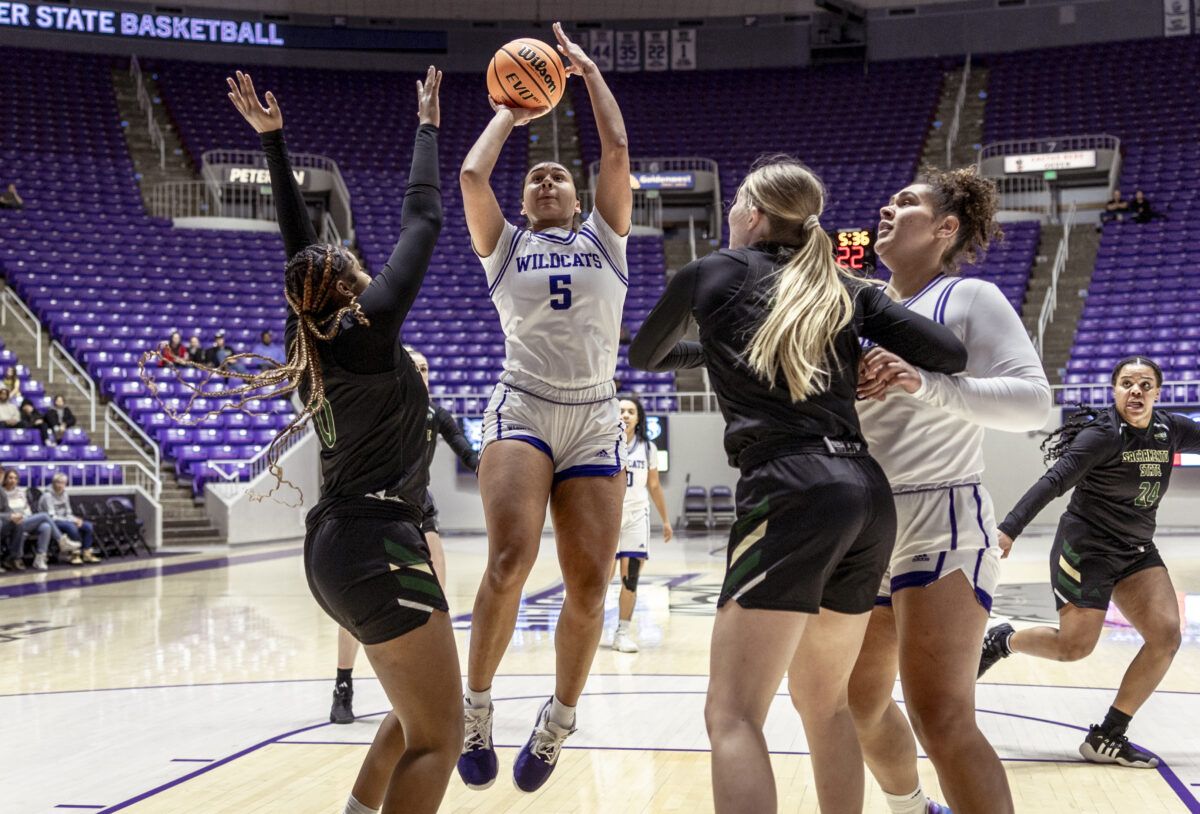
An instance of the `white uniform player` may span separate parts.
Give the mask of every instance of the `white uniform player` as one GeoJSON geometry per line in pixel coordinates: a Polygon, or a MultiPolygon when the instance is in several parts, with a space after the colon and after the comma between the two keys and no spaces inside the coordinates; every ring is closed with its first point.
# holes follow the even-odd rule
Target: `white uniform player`
{"type": "Polygon", "coordinates": [[[554,463],[554,483],[573,477],[613,475],[624,467],[624,447],[613,379],[616,366],[623,303],[628,289],[627,236],[618,236],[595,210],[577,233],[554,227],[535,233],[506,222],[494,252],[483,259],[490,295],[498,311],[505,336],[506,355],[504,371],[485,412],[483,445],[504,439],[523,440],[547,454],[554,463]]]}
{"type": "Polygon", "coordinates": [[[658,450],[652,442],[635,438],[633,444],[627,449],[625,463],[627,475],[627,487],[623,504],[623,519],[617,558],[648,559],[648,543],[650,535],[650,496],[648,486],[649,470],[657,470],[658,450]]]}
{"type": "Polygon", "coordinates": [[[972,584],[978,601],[989,613],[999,574],[996,524],[991,498],[980,482],[984,468],[982,445],[985,428],[1013,431],[1040,430],[1049,415],[1050,389],[1040,361],[1016,312],[994,284],[981,280],[940,275],[904,303],[909,309],[948,326],[968,348],[968,365],[962,378],[921,371],[923,386],[912,396],[898,389],[889,392],[884,402],[865,400],[857,404],[863,433],[871,452],[891,481],[897,510],[897,538],[888,573],[884,576],[877,604],[890,605],[893,592],[909,587],[921,587],[961,570],[972,584]]]}

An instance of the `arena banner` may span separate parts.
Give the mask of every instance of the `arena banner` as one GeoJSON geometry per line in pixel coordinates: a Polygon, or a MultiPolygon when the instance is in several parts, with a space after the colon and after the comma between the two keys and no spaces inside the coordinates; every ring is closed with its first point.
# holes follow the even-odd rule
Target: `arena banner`
{"type": "Polygon", "coordinates": [[[641,31],[617,31],[616,36],[616,67],[618,72],[635,72],[641,70],[641,31]]]}
{"type": "Polygon", "coordinates": [[[614,32],[610,30],[592,30],[591,35],[589,53],[600,71],[607,72],[613,70],[614,60],[614,32]]]}
{"type": "Polygon", "coordinates": [[[444,31],[392,30],[302,26],[259,21],[162,13],[146,13],[114,9],[73,7],[59,4],[0,1],[0,27],[78,34],[167,41],[259,47],[349,50],[373,50],[395,52],[446,53],[447,36],[444,31]]]}
{"type": "Polygon", "coordinates": [[[1075,169],[1089,169],[1097,166],[1097,155],[1095,150],[1079,150],[1062,152],[1004,156],[1004,170],[1006,174],[1014,174],[1075,169]]]}
{"type": "Polygon", "coordinates": [[[1190,0],[1163,0],[1164,6],[1164,35],[1168,37],[1175,36],[1185,36],[1192,34],[1192,22],[1190,4],[1190,0]]]}
{"type": "Polygon", "coordinates": [[[695,70],[697,66],[696,61],[696,29],[676,29],[671,31],[671,69],[676,70],[695,70]]]}
{"type": "Polygon", "coordinates": [[[631,185],[632,189],[651,190],[690,190],[695,188],[695,174],[691,172],[677,171],[670,171],[666,172],[631,172],[631,185]]]}
{"type": "Polygon", "coordinates": [[[669,70],[669,32],[665,30],[644,31],[645,41],[644,70],[648,72],[656,72],[669,70]]]}

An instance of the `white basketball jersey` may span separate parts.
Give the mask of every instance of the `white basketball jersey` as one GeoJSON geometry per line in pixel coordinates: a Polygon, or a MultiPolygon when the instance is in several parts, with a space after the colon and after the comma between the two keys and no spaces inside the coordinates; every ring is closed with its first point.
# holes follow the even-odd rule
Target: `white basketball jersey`
{"type": "Polygon", "coordinates": [[[979,279],[939,276],[903,304],[909,309],[946,326],[966,345],[969,354],[965,374],[954,377],[922,371],[924,385],[914,396],[894,388],[883,402],[866,400],[856,403],[862,430],[872,456],[879,462],[896,493],[980,482],[984,467],[982,443],[986,427],[1009,431],[1039,430],[1047,419],[1050,407],[1050,390],[1040,360],[1016,312],[994,284],[979,279]]]}
{"type": "Polygon", "coordinates": [[[633,444],[626,449],[626,467],[627,489],[624,497],[623,512],[625,519],[645,512],[649,506],[648,479],[649,470],[657,470],[658,451],[654,443],[641,441],[635,437],[633,444]]]}
{"type": "Polygon", "coordinates": [[[492,255],[481,259],[487,275],[489,294],[499,314],[506,341],[505,373],[531,377],[559,389],[579,389],[611,382],[615,374],[623,306],[628,287],[627,238],[617,235],[595,210],[577,233],[556,227],[535,233],[507,222],[492,255]]]}

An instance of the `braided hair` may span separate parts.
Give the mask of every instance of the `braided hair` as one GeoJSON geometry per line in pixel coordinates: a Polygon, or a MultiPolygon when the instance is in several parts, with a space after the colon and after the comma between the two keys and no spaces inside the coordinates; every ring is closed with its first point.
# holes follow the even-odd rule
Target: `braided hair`
{"type": "Polygon", "coordinates": [[[276,484],[264,495],[251,494],[252,499],[260,500],[272,494],[286,482],[303,497],[301,490],[284,477],[278,462],[287,442],[325,405],[325,390],[318,343],[328,343],[340,332],[344,318],[350,315],[358,325],[370,325],[356,297],[341,307],[336,307],[337,282],[357,268],[357,259],[344,247],[327,244],[312,244],[294,255],[286,265],[284,297],[289,307],[299,318],[295,340],[287,350],[287,360],[282,364],[256,353],[234,353],[216,367],[189,360],[174,363],[177,368],[193,367],[207,374],[199,383],[185,381],[177,371],[177,380],[192,393],[182,409],[174,409],[160,397],[157,383],[145,369],[156,357],[162,358],[163,346],[146,351],[138,362],[139,377],[167,414],[180,425],[195,426],[227,409],[254,414],[250,407],[253,403],[298,392],[305,404],[301,412],[271,440],[267,454],[268,469],[276,478],[276,484]],[[226,399],[217,409],[199,415],[191,415],[191,408],[198,398],[226,399]],[[204,387],[216,377],[241,382],[226,389],[208,392],[204,387]],[[262,366],[257,373],[248,373],[236,368],[243,362],[251,360],[262,366]]]}
{"type": "MultiPolygon", "coordinates": [[[[1064,421],[1063,425],[1052,432],[1040,445],[1044,455],[1044,462],[1048,464],[1062,457],[1082,430],[1096,422],[1106,411],[1090,405],[1079,403],[1076,408],[1064,421]]],[[[1157,386],[1161,387],[1163,380],[1162,371],[1158,364],[1146,357],[1134,355],[1126,357],[1117,362],[1111,374],[1111,384],[1115,387],[1122,370],[1129,365],[1143,365],[1151,368],[1155,374],[1157,386]]]]}

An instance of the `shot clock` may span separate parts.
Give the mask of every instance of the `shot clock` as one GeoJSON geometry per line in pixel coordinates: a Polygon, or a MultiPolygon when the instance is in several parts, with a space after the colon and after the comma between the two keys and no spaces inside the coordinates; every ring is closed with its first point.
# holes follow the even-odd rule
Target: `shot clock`
{"type": "Polygon", "coordinates": [[[874,245],[875,239],[875,230],[861,228],[834,230],[831,234],[836,260],[838,264],[852,271],[868,275],[875,271],[876,258],[874,245]]]}

